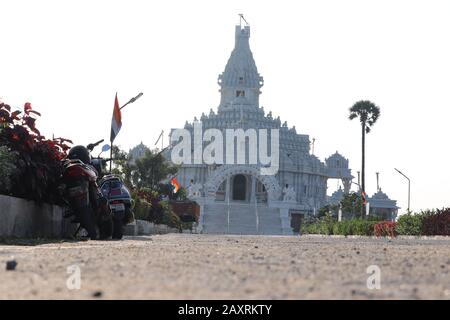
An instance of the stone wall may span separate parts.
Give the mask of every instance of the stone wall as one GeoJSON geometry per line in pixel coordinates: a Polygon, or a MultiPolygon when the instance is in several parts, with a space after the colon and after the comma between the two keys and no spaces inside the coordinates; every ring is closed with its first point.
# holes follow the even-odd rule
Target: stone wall
{"type": "Polygon", "coordinates": [[[14,197],[0,195],[0,237],[33,238],[61,238],[70,237],[75,231],[78,225],[71,224],[69,220],[63,218],[64,210],[62,207],[46,204],[39,205],[36,202],[14,197]]]}

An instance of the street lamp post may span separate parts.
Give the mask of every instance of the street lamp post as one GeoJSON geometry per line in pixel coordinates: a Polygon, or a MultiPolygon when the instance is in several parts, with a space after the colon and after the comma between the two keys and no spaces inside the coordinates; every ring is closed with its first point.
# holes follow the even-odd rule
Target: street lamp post
{"type": "MultiPolygon", "coordinates": [[[[141,93],[140,93],[136,96],[132,98],[126,103],[121,107],[120,106],[120,110],[121,110],[129,104],[133,103],[143,95],[142,91],[141,93]]],[[[112,166],[113,150],[113,141],[111,141],[110,158],[110,163],[109,172],[111,175],[112,170],[112,166]]]]}
{"type": "Polygon", "coordinates": [[[410,211],[410,178],[406,176],[406,175],[396,168],[394,168],[398,173],[405,177],[408,181],[408,214],[410,211]]]}
{"type": "Polygon", "coordinates": [[[170,147],[170,145],[164,148],[155,155],[152,160],[151,165],[151,183],[153,189],[154,183],[154,169],[155,163],[154,163],[157,157],[163,153],[164,151],[170,147]]]}

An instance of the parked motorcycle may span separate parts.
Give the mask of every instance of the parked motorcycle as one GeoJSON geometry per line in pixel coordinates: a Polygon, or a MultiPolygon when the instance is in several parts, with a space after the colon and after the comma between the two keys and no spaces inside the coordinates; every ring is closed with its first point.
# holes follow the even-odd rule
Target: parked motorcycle
{"type": "Polygon", "coordinates": [[[122,239],[124,231],[124,226],[134,220],[134,215],[132,211],[132,200],[131,195],[128,189],[124,184],[120,176],[110,174],[104,175],[104,169],[107,162],[111,159],[104,159],[100,157],[101,153],[110,150],[110,145],[104,145],[101,152],[97,158],[92,158],[91,162],[98,172],[98,184],[103,195],[107,200],[113,216],[113,230],[112,239],[122,239]]]}
{"type": "Polygon", "coordinates": [[[131,223],[134,219],[134,215],[132,211],[132,199],[130,193],[119,176],[115,175],[106,175],[98,182],[103,196],[107,198],[113,217],[113,239],[120,239],[123,237],[124,227],[126,224],[131,223]]]}
{"type": "Polygon", "coordinates": [[[86,147],[82,146],[74,146],[69,152],[65,160],[63,160],[62,191],[66,199],[70,209],[70,215],[76,216],[73,222],[79,222],[81,227],[87,231],[89,239],[106,239],[112,236],[113,230],[113,222],[111,210],[108,205],[108,201],[103,195],[97,183],[99,173],[92,163],[90,154],[95,147],[105,140],[101,140],[95,143],[90,144],[86,147]]]}

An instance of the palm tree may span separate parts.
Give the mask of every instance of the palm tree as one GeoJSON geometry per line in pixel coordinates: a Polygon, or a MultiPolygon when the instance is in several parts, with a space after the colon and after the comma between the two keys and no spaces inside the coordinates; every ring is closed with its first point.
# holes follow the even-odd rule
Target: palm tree
{"type": "Polygon", "coordinates": [[[379,117],[380,113],[380,108],[370,101],[361,100],[357,102],[350,108],[350,112],[349,119],[352,120],[356,118],[359,118],[362,128],[362,164],[361,171],[362,175],[361,186],[361,192],[365,192],[365,135],[370,132],[371,128],[375,123],[379,117]]]}

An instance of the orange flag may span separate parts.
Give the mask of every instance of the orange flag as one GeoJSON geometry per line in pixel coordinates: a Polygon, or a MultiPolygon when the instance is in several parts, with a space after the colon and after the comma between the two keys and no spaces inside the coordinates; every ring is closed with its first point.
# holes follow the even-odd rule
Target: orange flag
{"type": "Polygon", "coordinates": [[[176,178],[174,176],[170,181],[171,184],[174,188],[173,193],[177,193],[180,187],[180,186],[176,178]]]}
{"type": "Polygon", "coordinates": [[[116,92],[114,107],[112,119],[111,128],[111,135],[110,139],[111,143],[113,142],[115,138],[118,134],[120,130],[122,125],[120,108],[116,92]]]}

